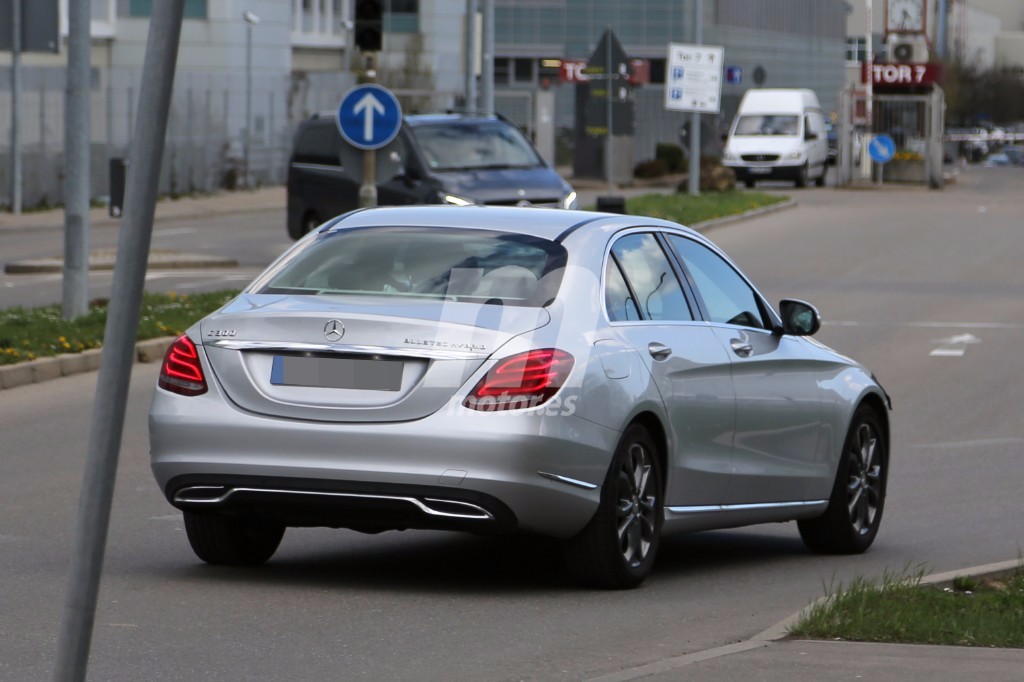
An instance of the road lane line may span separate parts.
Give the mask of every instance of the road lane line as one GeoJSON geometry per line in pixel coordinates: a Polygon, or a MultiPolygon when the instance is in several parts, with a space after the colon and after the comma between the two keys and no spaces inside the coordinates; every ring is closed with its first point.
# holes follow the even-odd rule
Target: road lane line
{"type": "Polygon", "coordinates": [[[938,348],[932,350],[928,355],[932,357],[964,357],[967,348],[938,348]]]}

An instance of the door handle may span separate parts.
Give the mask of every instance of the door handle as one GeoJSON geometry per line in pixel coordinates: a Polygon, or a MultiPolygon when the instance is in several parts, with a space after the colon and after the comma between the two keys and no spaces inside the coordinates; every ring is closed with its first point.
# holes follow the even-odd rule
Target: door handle
{"type": "Polygon", "coordinates": [[[738,339],[731,340],[731,346],[735,354],[744,358],[749,357],[753,351],[752,345],[743,341],[738,339]]]}
{"type": "Polygon", "coordinates": [[[664,344],[657,342],[651,342],[648,346],[649,354],[656,360],[666,360],[672,353],[672,349],[664,344]]]}

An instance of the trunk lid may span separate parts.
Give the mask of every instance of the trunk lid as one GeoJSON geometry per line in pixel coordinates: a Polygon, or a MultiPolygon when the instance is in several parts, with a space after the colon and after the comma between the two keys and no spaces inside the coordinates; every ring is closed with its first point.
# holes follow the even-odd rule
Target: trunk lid
{"type": "Polygon", "coordinates": [[[546,309],[429,301],[388,302],[372,297],[287,296],[245,294],[200,322],[201,340],[214,378],[228,397],[242,409],[269,416],[327,422],[367,422],[406,421],[422,418],[441,408],[491,354],[513,337],[546,325],[551,319],[546,309]]]}

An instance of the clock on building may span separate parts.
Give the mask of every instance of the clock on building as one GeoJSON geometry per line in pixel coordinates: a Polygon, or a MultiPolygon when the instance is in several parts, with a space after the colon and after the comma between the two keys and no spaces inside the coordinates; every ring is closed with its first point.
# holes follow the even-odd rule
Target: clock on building
{"type": "Polygon", "coordinates": [[[887,33],[925,33],[925,19],[926,15],[925,0],[886,0],[886,21],[885,25],[887,33]]]}

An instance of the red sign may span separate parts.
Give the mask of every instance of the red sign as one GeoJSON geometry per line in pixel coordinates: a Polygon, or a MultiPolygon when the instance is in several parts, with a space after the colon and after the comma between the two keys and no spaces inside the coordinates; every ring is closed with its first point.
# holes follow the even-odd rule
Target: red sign
{"type": "MultiPolygon", "coordinates": [[[[877,63],[872,64],[872,83],[874,87],[910,87],[931,85],[936,83],[941,77],[940,65],[936,63],[877,63]]],[[[861,81],[866,82],[866,66],[862,64],[861,71],[861,81]]]]}
{"type": "Polygon", "coordinates": [[[631,85],[649,84],[651,82],[650,77],[650,61],[647,59],[630,59],[630,72],[629,81],[631,85]]]}

